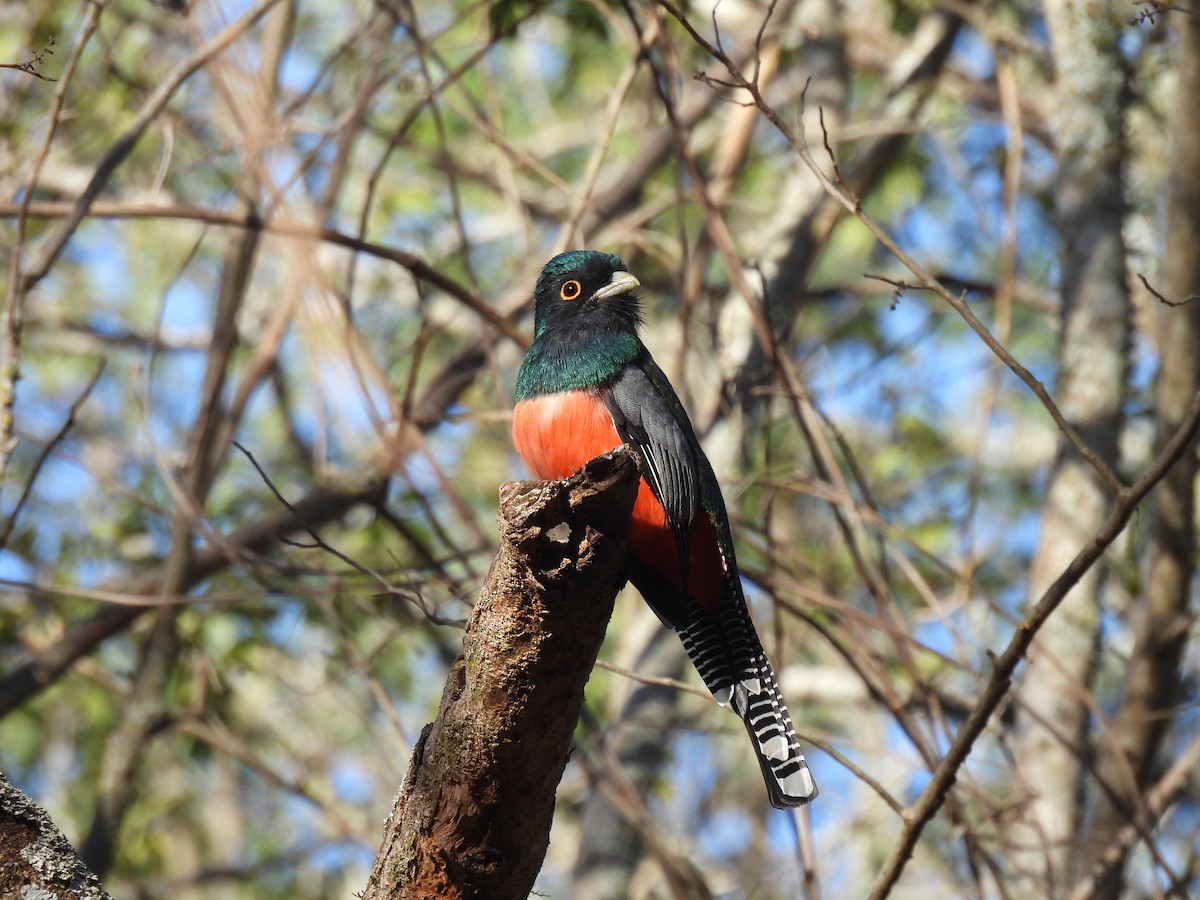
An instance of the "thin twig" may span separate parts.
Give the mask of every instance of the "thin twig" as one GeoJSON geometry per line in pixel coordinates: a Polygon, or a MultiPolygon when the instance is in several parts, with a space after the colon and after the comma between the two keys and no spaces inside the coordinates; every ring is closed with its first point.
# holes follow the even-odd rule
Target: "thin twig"
{"type": "Polygon", "coordinates": [[[1149,293],[1153,296],[1160,302],[1165,305],[1172,308],[1181,307],[1200,298],[1200,294],[1192,294],[1180,300],[1174,301],[1167,298],[1153,287],[1144,275],[1139,272],[1137,276],[1149,293]]]}
{"type": "Polygon", "coordinates": [[[44,75],[35,68],[42,63],[46,57],[53,54],[56,41],[55,37],[51,35],[46,46],[42,50],[35,52],[29,61],[22,63],[0,63],[0,69],[13,69],[24,72],[42,81],[51,83],[55,83],[58,79],[44,75]]]}
{"type": "Polygon", "coordinates": [[[64,440],[76,421],[77,414],[89,397],[105,368],[107,358],[102,358],[96,370],[81,394],[72,404],[62,425],[52,438],[46,443],[34,464],[20,496],[18,500],[0,532],[0,549],[5,547],[18,518],[30,495],[34,484],[45,462],[59,444],[64,440]]]}
{"type": "MultiPolygon", "coordinates": [[[[830,143],[828,129],[825,122],[824,115],[824,108],[819,106],[818,109],[818,117],[822,135],[822,142],[827,155],[831,163],[835,179],[838,184],[845,186],[846,182],[840,170],[837,158],[830,143]]],[[[801,94],[802,99],[807,94],[808,86],[807,82],[801,94]]]]}
{"type": "Polygon", "coordinates": [[[676,679],[665,677],[648,676],[599,658],[596,663],[596,667],[613,673],[641,685],[663,687],[693,695],[711,703],[715,704],[712,694],[706,689],[697,688],[676,679]]]}
{"type": "Polygon", "coordinates": [[[238,441],[232,440],[232,444],[247,458],[265,484],[278,501],[295,516],[297,524],[314,542],[310,546],[284,537],[283,542],[299,548],[320,549],[330,554],[379,585],[386,596],[401,596],[413,602],[424,617],[434,624],[456,626],[462,625],[456,620],[448,619],[431,610],[419,594],[397,589],[377,571],[356,561],[324,540],[283,495],[251,452],[238,441]]]}
{"type": "Polygon", "coordinates": [[[60,120],[67,90],[79,59],[98,25],[101,5],[90,3],[80,33],[65,66],[61,81],[56,88],[49,115],[46,133],[34,162],[17,211],[16,233],[12,243],[9,276],[6,289],[7,308],[1,325],[0,346],[0,484],[4,483],[10,455],[15,446],[13,409],[20,367],[26,291],[22,287],[22,252],[29,212],[42,169],[48,157],[60,120]]]}
{"type": "MultiPolygon", "coordinates": [[[[390,592],[392,587],[383,577],[373,570],[357,562],[322,539],[305,520],[300,517],[296,509],[282,494],[250,451],[238,441],[232,440],[231,444],[246,457],[275,498],[296,517],[297,525],[313,539],[314,546],[327,552],[361,573],[373,579],[390,592]]],[[[286,540],[285,542],[298,547],[305,546],[293,540],[286,540]]]]}

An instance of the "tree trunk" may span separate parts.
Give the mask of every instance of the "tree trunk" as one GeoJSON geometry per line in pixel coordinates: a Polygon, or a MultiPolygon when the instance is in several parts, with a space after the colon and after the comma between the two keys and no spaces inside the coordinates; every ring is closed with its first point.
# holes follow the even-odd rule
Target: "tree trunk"
{"type": "Polygon", "coordinates": [[[500,547],[466,630],[463,652],[449,672],[437,717],[417,742],[405,782],[392,810],[364,899],[446,897],[527,898],[548,847],[556,789],[570,754],[571,739],[583,705],[584,691],[625,573],[625,530],[638,486],[638,467],[628,451],[622,450],[590,461],[581,472],[564,481],[509,483],[502,487],[499,513],[500,547]]]}
{"type": "MultiPolygon", "coordinates": [[[[1194,449],[1181,458],[1151,497],[1145,587],[1135,628],[1135,644],[1126,673],[1123,699],[1110,730],[1112,739],[1101,759],[1100,777],[1113,793],[1100,792],[1093,813],[1085,859],[1092,866],[1143,805],[1142,793],[1156,778],[1154,763],[1182,695],[1183,679],[1180,668],[1192,620],[1189,605],[1196,547],[1194,490],[1198,460],[1194,449]]],[[[1188,11],[1171,14],[1178,41],[1179,74],[1173,122],[1173,153],[1168,195],[1167,240],[1162,289],[1172,303],[1200,293],[1200,133],[1196,129],[1193,103],[1200,90],[1200,4],[1193,1],[1188,11]]],[[[1200,382],[1200,301],[1194,300],[1181,306],[1163,306],[1160,318],[1155,447],[1158,452],[1178,429],[1200,382]]],[[[1125,855],[1121,854],[1098,879],[1098,896],[1115,897],[1121,895],[1125,855]]]]}
{"type": "MultiPolygon", "coordinates": [[[[1117,464],[1130,315],[1123,235],[1123,115],[1126,91],[1124,66],[1118,46],[1119,22],[1109,3],[1048,0],[1045,4],[1057,72],[1057,136],[1059,147],[1056,210],[1061,238],[1062,303],[1057,394],[1064,416],[1101,460],[1113,469],[1117,464]]],[[[1025,818],[1013,832],[1022,875],[1033,878],[1038,889],[1054,894],[1072,863],[1083,809],[1082,761],[1086,758],[1088,706],[1100,617],[1100,567],[1083,576],[1033,643],[1017,716],[1017,754],[1030,799],[1025,818]]],[[[1102,523],[1111,499],[1093,469],[1074,453],[1062,448],[1049,478],[1040,542],[1030,570],[1029,597],[1039,596],[1102,523]]]]}

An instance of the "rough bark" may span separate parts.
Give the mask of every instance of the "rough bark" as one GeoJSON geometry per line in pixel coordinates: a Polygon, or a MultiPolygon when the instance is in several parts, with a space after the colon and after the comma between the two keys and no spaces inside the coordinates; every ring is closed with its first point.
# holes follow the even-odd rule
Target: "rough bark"
{"type": "MultiPolygon", "coordinates": [[[[1052,39],[1057,78],[1059,169],[1056,186],[1056,213],[1061,237],[1062,303],[1057,394],[1064,416],[1095,454],[1112,469],[1116,467],[1124,393],[1130,314],[1123,236],[1123,114],[1126,90],[1124,66],[1118,49],[1119,21],[1109,3],[1048,0],[1044,5],[1052,39]]],[[[1022,871],[1052,894],[1074,860],[1083,806],[1083,762],[1087,737],[1089,687],[1095,666],[1101,574],[1095,567],[1082,577],[1033,644],[1017,717],[1017,746],[1030,801],[1025,816],[1013,833],[1022,871]]],[[[1029,595],[1039,597],[1102,523],[1111,499],[1094,470],[1064,445],[1050,473],[1040,540],[1030,571],[1029,595]]]]}
{"type": "MultiPolygon", "coordinates": [[[[1180,669],[1194,615],[1189,609],[1196,543],[1194,494],[1197,472],[1197,454],[1185,453],[1151,498],[1145,591],[1136,608],[1135,646],[1126,671],[1123,698],[1110,729],[1109,752],[1101,758],[1100,776],[1111,792],[1099,795],[1093,812],[1085,858],[1090,868],[1127,822],[1136,818],[1145,793],[1156,777],[1155,762],[1182,695],[1184,682],[1180,669]]],[[[1172,126],[1173,152],[1167,197],[1167,241],[1162,290],[1173,303],[1200,293],[1200,137],[1195,125],[1194,99],[1200,92],[1200,4],[1193,2],[1188,11],[1171,14],[1178,41],[1179,79],[1172,126]]],[[[1161,449],[1180,425],[1190,401],[1200,387],[1200,301],[1164,307],[1160,310],[1160,369],[1156,390],[1156,452],[1161,449]]],[[[1125,854],[1109,860],[1098,883],[1097,897],[1117,897],[1122,891],[1125,854]]]]}
{"type": "Polygon", "coordinates": [[[112,900],[102,888],[98,879],[84,864],[46,812],[21,792],[0,771],[0,898],[38,898],[42,900],[112,900]]]}
{"type": "Polygon", "coordinates": [[[405,782],[392,810],[363,900],[409,897],[528,897],[545,856],[553,814],[555,791],[570,754],[571,739],[583,705],[585,685],[595,661],[625,570],[625,528],[636,492],[638,469],[629,451],[620,450],[590,462],[581,472],[561,482],[522,482],[503,485],[499,513],[500,547],[465,632],[463,652],[449,672],[438,714],[417,742],[405,782]]]}

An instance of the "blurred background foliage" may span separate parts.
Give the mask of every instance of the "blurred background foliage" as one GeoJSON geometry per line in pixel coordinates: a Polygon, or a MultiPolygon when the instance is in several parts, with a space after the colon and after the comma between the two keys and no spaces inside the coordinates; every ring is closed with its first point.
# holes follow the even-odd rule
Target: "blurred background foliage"
{"type": "MultiPolygon", "coordinates": [[[[823,793],[798,819],[770,809],[736,721],[710,703],[677,644],[631,590],[619,600],[562,789],[540,891],[545,897],[863,896],[901,828],[890,802],[912,803],[974,702],[1021,614],[1046,586],[1030,574],[1040,544],[1080,548],[1094,527],[1064,538],[1044,521],[1063,441],[1046,408],[937,295],[903,286],[913,276],[837,203],[664,4],[578,0],[504,2],[112,0],[102,3],[0,3],[0,62],[21,63],[50,48],[30,71],[0,69],[0,250],[11,312],[6,348],[19,365],[0,513],[0,769],[49,811],[116,897],[337,897],[361,889],[419,729],[431,718],[494,543],[497,484],[526,475],[507,437],[515,372],[531,327],[531,286],[544,260],[571,245],[617,251],[644,284],[645,340],[681,392],[726,489],[752,603],[823,793]],[[60,252],[44,256],[73,206],[158,90],[182,78],[109,173],[60,252]]],[[[1065,361],[1063,189],[1066,105],[1112,98],[1068,93],[1056,71],[1115,72],[1119,140],[1096,179],[1117,178],[1127,334],[1112,332],[1127,365],[1095,376],[1119,381],[1110,466],[1131,482],[1152,459],[1164,332],[1190,311],[1162,306],[1142,285],[1165,279],[1172,122],[1185,113],[1176,28],[1196,14],[1122,3],[1088,5],[1102,53],[1053,39],[1057,1],[731,0],[683,4],[677,12],[760,80],[763,96],[790,128],[803,127],[826,173],[846,179],[869,214],[969,307],[1057,399],[1065,361]]],[[[1139,513],[1085,586],[1087,670],[1067,693],[1085,727],[1057,732],[1073,767],[1055,771],[1074,816],[1059,834],[1032,802],[1030,725],[1019,714],[1031,669],[976,746],[947,807],[926,831],[898,892],[905,896],[1062,896],[1113,836],[1089,828],[1136,638],[1152,539],[1151,512],[1139,513]]],[[[1198,888],[1196,776],[1133,852],[1117,889],[1137,897],[1198,888]]],[[[1197,741],[1196,653],[1185,643],[1168,676],[1180,685],[1134,798],[1197,741]]]]}

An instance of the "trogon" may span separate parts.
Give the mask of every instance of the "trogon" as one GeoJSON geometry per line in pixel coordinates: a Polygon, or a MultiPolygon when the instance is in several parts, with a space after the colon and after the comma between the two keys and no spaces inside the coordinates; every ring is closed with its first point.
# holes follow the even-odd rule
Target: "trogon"
{"type": "Polygon", "coordinates": [[[675,629],[701,677],[720,705],[731,705],[751,737],[773,807],[796,807],[818,795],[771,667],[762,648],[743,595],[728,518],[718,483],[677,394],[638,336],[641,319],[637,280],[616,255],[579,249],[560,254],[546,264],[535,286],[535,338],[524,358],[518,379],[512,431],[517,451],[539,479],[562,479],[591,459],[628,443],[640,457],[642,478],[628,528],[631,581],[662,620],[675,629]]]}

